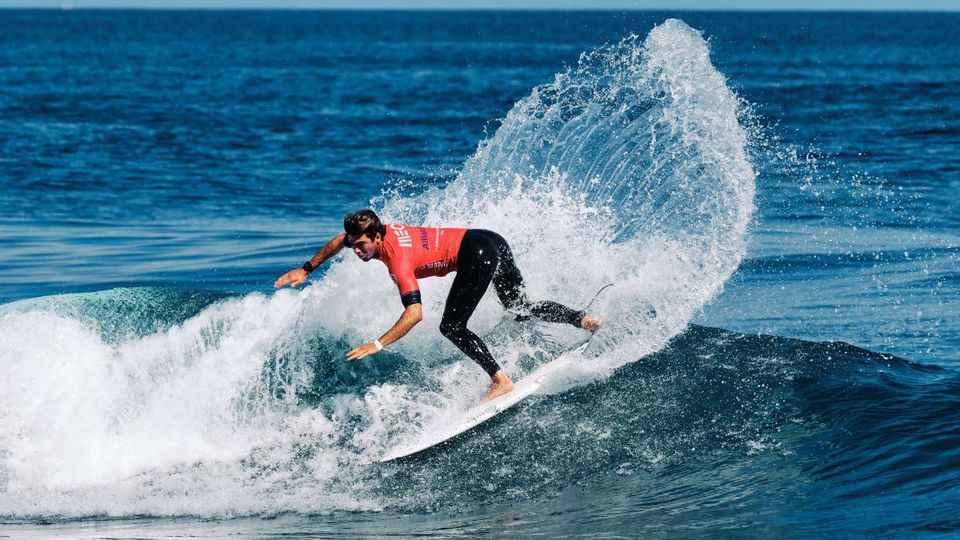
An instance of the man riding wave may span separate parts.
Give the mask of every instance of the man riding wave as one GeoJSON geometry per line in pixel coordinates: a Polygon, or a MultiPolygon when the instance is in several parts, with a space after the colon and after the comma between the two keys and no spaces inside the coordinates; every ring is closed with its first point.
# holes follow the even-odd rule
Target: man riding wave
{"type": "Polygon", "coordinates": [[[513,391],[513,382],[499,366],[482,340],[467,327],[467,322],[492,281],[499,301],[506,309],[549,322],[565,323],[594,332],[601,326],[599,319],[552,301],[529,302],[525,293],[523,279],[507,242],[497,233],[482,229],[420,227],[401,224],[383,224],[373,210],[365,209],[344,217],[344,232],[333,238],[300,268],[289,271],[274,282],[277,288],[287,285],[294,287],[304,284],[310,272],[348,246],[363,261],[378,259],[385,264],[399,291],[404,310],[397,322],[378,339],[351,350],[347,355],[348,361],[358,360],[378,352],[404,336],[422,319],[421,297],[417,279],[457,272],[446,302],[440,325],[440,332],[483,368],[491,378],[491,385],[482,401],[486,401],[513,391]]]}

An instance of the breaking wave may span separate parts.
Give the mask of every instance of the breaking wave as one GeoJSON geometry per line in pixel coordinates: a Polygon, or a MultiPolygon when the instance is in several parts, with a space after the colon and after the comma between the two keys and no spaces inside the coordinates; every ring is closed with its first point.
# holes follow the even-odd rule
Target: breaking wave
{"type": "MultiPolygon", "coordinates": [[[[469,443],[496,451],[500,466],[491,472],[481,452],[467,451],[474,463],[452,477],[431,466],[371,465],[382,453],[477,400],[485,387],[485,374],[441,337],[436,329],[450,279],[421,282],[426,321],[395,346],[370,361],[347,364],[344,352],[388,328],[401,311],[395,290],[382,267],[350,258],[333,261],[325,275],[302,290],[232,296],[163,289],[124,289],[11,303],[0,310],[0,362],[6,373],[0,384],[0,514],[14,518],[152,515],[228,516],[348,510],[419,509],[441,506],[454,477],[471,485],[463,493],[506,491],[536,497],[589,477],[592,468],[565,477],[570,455],[534,462],[556,484],[546,485],[509,472],[528,458],[536,441],[521,436],[513,446],[497,446],[488,431],[469,443]]],[[[531,296],[581,306],[605,284],[614,283],[590,308],[607,321],[574,372],[524,409],[488,429],[519,430],[518,422],[547,438],[605,440],[617,429],[593,409],[574,411],[562,404],[583,392],[559,392],[610,376],[615,369],[662,350],[722,288],[743,257],[746,230],[753,208],[755,174],[747,155],[747,137],[738,122],[739,102],[710,61],[708,47],[698,32],[676,19],[655,27],[645,39],[632,37],[583,55],[575,65],[518,102],[447,187],[381,198],[378,207],[387,221],[493,228],[511,242],[531,296]]],[[[584,338],[582,330],[508,319],[490,294],[470,322],[510,373],[523,374],[584,338]]],[[[648,442],[631,454],[629,469],[655,463],[685,449],[671,442],[677,434],[629,433],[648,442]]],[[[736,445],[767,444],[759,424],[736,445]]]]}

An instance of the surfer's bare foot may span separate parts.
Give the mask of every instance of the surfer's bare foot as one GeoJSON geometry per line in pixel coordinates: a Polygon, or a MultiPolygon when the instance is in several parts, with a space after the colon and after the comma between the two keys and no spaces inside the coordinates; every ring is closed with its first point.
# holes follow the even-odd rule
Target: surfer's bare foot
{"type": "Polygon", "coordinates": [[[491,385],[488,391],[482,399],[480,403],[484,403],[502,395],[509,393],[514,389],[514,385],[510,378],[506,375],[504,371],[500,370],[493,376],[491,385]]]}
{"type": "Polygon", "coordinates": [[[581,321],[581,327],[586,330],[590,331],[591,333],[595,333],[602,325],[601,319],[587,315],[585,315],[581,321]]]}

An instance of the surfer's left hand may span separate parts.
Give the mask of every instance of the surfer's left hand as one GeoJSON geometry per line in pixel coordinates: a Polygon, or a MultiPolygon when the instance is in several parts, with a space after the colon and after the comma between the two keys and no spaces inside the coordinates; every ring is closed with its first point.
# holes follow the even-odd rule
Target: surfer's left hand
{"type": "Polygon", "coordinates": [[[377,346],[372,342],[363,345],[352,350],[347,355],[347,360],[350,361],[358,360],[374,354],[378,352],[377,346]]]}

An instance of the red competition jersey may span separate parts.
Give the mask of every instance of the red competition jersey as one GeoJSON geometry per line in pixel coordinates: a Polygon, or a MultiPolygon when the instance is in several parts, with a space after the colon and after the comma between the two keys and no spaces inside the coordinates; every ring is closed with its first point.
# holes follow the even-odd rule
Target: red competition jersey
{"type": "Polygon", "coordinates": [[[457,269],[457,257],[460,246],[467,229],[459,228],[419,227],[401,224],[386,224],[386,233],[382,241],[379,259],[386,264],[392,278],[397,284],[401,296],[413,291],[419,291],[418,278],[434,276],[443,276],[457,269]]]}

